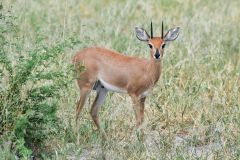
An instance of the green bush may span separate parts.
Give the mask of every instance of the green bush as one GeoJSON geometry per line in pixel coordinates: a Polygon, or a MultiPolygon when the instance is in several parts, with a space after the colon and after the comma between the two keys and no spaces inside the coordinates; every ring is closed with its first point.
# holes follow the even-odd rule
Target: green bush
{"type": "Polygon", "coordinates": [[[11,42],[10,39],[18,40],[18,26],[14,24],[14,19],[9,12],[5,12],[1,6],[0,22],[1,20],[0,31],[0,132],[1,142],[2,146],[6,140],[11,142],[11,147],[18,156],[26,159],[32,155],[40,154],[44,144],[50,134],[57,134],[59,129],[61,129],[59,120],[56,115],[57,108],[61,95],[73,79],[71,76],[72,67],[70,64],[67,69],[61,68],[59,71],[53,68],[59,65],[57,59],[57,57],[64,53],[65,49],[70,48],[81,42],[71,37],[50,45],[44,43],[44,38],[41,33],[37,33],[35,44],[32,50],[27,51],[15,44],[13,40],[11,42]],[[16,59],[17,63],[14,63],[10,60],[9,55],[14,55],[16,59]],[[9,47],[14,48],[18,54],[8,52],[9,47]]]}

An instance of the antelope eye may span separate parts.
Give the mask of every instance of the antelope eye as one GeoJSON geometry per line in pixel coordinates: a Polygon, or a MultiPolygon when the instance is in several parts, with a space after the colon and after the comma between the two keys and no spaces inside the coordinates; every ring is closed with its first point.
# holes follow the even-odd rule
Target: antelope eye
{"type": "Polygon", "coordinates": [[[153,46],[150,44],[147,45],[150,47],[150,48],[151,50],[153,46]]]}
{"type": "Polygon", "coordinates": [[[166,44],[163,44],[162,47],[162,49],[164,49],[166,44]]]}

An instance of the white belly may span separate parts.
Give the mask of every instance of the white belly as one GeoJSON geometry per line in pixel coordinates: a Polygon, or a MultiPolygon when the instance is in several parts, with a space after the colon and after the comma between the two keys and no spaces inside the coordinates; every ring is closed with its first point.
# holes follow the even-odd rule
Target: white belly
{"type": "Polygon", "coordinates": [[[141,94],[139,98],[143,98],[149,95],[150,91],[151,90],[147,90],[142,93],[141,94]]]}
{"type": "Polygon", "coordinates": [[[107,82],[100,78],[99,80],[101,83],[107,90],[120,93],[127,93],[127,91],[126,90],[113,85],[107,82]]]}

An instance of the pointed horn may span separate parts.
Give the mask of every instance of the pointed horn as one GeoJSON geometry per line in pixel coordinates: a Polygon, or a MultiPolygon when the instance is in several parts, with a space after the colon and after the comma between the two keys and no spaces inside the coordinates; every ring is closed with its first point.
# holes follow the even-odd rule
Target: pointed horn
{"type": "Polygon", "coordinates": [[[164,31],[163,20],[162,22],[162,33],[161,38],[163,39],[164,34],[163,36],[164,33],[164,31]]]}
{"type": "Polygon", "coordinates": [[[153,32],[152,21],[151,22],[151,38],[153,38],[153,32]]]}

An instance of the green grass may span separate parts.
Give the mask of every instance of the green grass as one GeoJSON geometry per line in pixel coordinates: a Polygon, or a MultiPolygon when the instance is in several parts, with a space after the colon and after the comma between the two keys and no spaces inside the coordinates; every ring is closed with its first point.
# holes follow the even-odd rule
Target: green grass
{"type": "MultiPolygon", "coordinates": [[[[6,0],[2,2],[5,10],[10,10],[15,18],[15,22],[18,26],[18,39],[7,39],[12,43],[16,44],[21,49],[21,53],[11,46],[7,48],[11,62],[17,63],[16,59],[19,55],[26,57],[28,51],[36,47],[39,34],[45,45],[51,45],[63,39],[73,36],[82,42],[76,46],[66,51],[57,58],[59,65],[49,66],[57,71],[61,68],[70,64],[72,58],[77,51],[89,46],[99,46],[109,48],[133,56],[149,58],[149,50],[146,44],[138,41],[134,33],[134,26],[141,26],[149,30],[151,20],[153,21],[154,35],[161,35],[161,21],[164,20],[165,30],[180,25],[181,31],[178,39],[166,47],[163,63],[163,71],[160,79],[153,91],[146,101],[145,120],[143,127],[146,133],[144,142],[138,139],[135,123],[135,119],[130,98],[126,95],[114,93],[109,93],[100,114],[101,124],[107,135],[108,140],[104,141],[94,125],[89,114],[90,107],[96,94],[92,92],[88,101],[81,114],[80,123],[80,145],[76,145],[75,124],[75,106],[79,96],[79,90],[74,82],[62,93],[58,110],[58,117],[62,120],[63,129],[58,131],[58,135],[50,137],[46,143],[47,148],[42,157],[54,159],[77,159],[81,158],[94,159],[100,159],[104,157],[108,159],[175,159],[179,160],[186,159],[240,159],[240,39],[240,1],[232,0],[226,1],[222,0],[216,1],[199,0],[195,1],[187,0],[135,1],[125,1],[115,2],[107,0],[102,1],[92,0],[85,1],[69,0],[52,0],[48,1],[42,0],[6,0]],[[179,137],[185,139],[180,142],[175,142],[179,137]]],[[[5,147],[0,153],[0,157],[13,157],[5,147]]]]}

